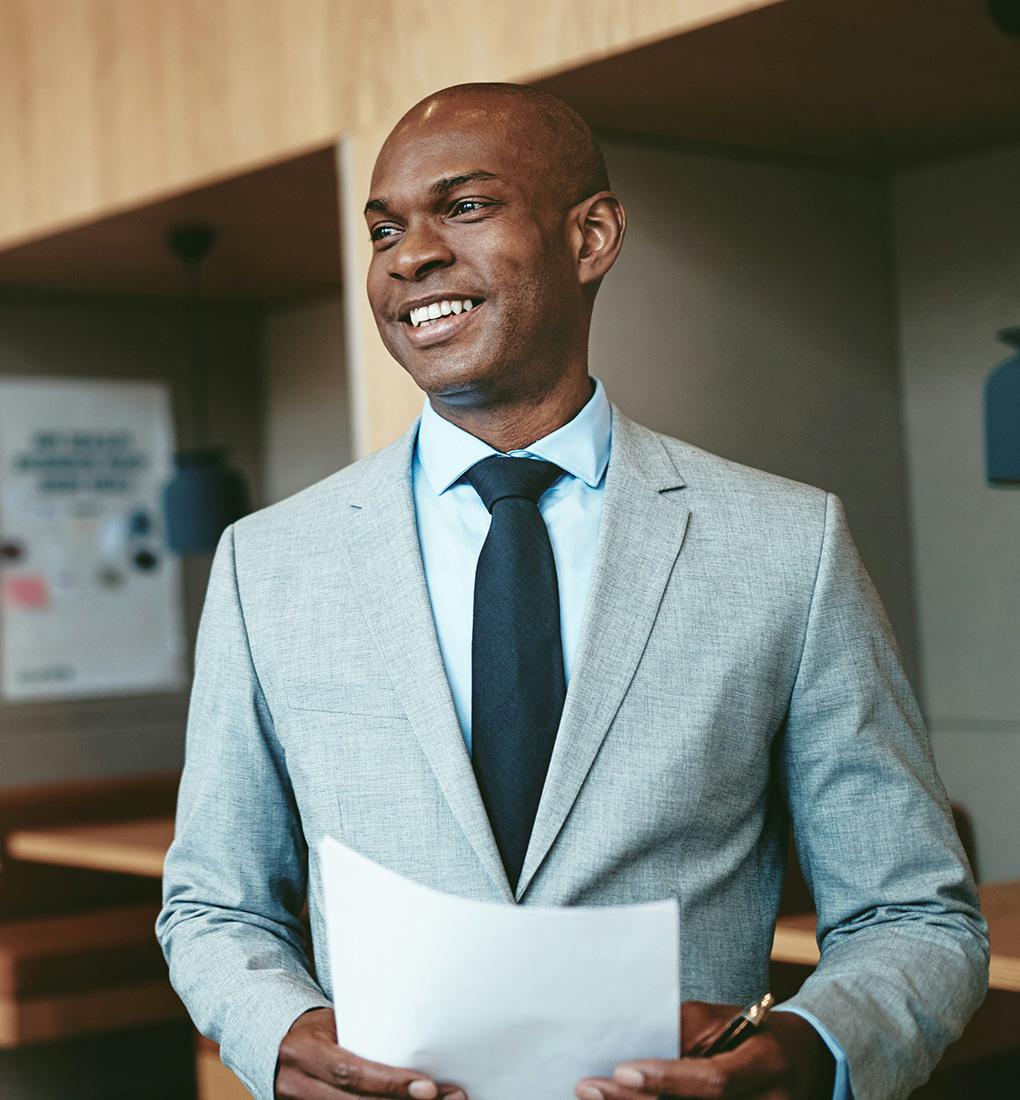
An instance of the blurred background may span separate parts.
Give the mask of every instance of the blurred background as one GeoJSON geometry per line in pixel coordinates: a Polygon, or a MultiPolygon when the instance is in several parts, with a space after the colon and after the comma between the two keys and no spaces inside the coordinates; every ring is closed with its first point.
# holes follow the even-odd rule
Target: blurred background
{"type": "MultiPolygon", "coordinates": [[[[467,8],[416,0],[0,0],[0,937],[0,1095],[6,1100],[247,1096],[190,1027],[168,984],[152,932],[183,747],[192,651],[213,545],[227,522],[288,495],[394,439],[416,416],[422,397],[381,347],[362,289],[369,248],[361,212],[374,155],[396,117],[430,90],[471,79],[536,83],[574,104],[597,130],[631,222],[624,254],[601,291],[592,337],[591,368],[627,415],[716,453],[839,493],[900,644],[992,920],[993,994],[921,1096],[1013,1096],[1020,1058],[1020,357],[1020,2],[1000,0],[488,0],[467,8]]],[[[814,957],[811,904],[792,875],[774,951],[777,990],[803,979],[814,957]]]]}

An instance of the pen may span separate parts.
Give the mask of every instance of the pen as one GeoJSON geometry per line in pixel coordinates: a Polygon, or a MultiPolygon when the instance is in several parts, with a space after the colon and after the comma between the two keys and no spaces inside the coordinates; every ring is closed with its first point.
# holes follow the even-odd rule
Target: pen
{"type": "Polygon", "coordinates": [[[760,1000],[750,1005],[732,1018],[712,1041],[703,1049],[691,1053],[695,1057],[707,1057],[732,1049],[749,1037],[764,1020],[775,1003],[772,993],[766,993],[760,1000]]]}

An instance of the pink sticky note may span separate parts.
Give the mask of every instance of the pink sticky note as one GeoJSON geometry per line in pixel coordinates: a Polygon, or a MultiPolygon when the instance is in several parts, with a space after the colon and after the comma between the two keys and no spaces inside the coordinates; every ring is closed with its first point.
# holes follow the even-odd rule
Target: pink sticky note
{"type": "Polygon", "coordinates": [[[28,609],[44,609],[49,606],[49,587],[44,576],[37,574],[25,574],[8,577],[5,581],[5,601],[10,607],[28,609]]]}

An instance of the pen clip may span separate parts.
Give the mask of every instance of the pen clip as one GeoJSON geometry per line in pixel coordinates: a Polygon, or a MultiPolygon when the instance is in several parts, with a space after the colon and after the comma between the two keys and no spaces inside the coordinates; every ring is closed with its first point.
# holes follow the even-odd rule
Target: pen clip
{"type": "Polygon", "coordinates": [[[756,1027],[760,1025],[773,1007],[775,1000],[771,993],[766,993],[761,999],[750,1006],[742,1013],[752,1026],[756,1027]]]}

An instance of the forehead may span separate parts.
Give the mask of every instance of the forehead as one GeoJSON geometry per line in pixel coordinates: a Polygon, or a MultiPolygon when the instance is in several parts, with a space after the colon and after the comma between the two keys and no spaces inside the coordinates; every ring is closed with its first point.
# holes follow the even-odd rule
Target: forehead
{"type": "Polygon", "coordinates": [[[376,161],[371,184],[372,194],[407,198],[427,193],[435,181],[480,171],[491,173],[504,185],[530,192],[543,174],[541,161],[528,137],[527,121],[512,112],[478,107],[428,113],[402,122],[388,138],[376,161]]]}

